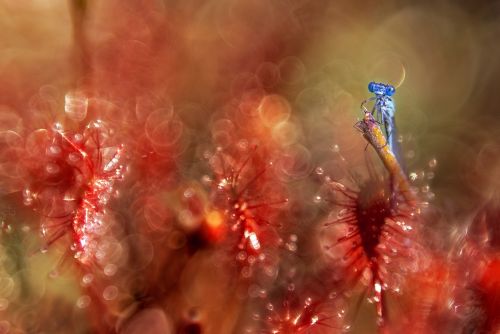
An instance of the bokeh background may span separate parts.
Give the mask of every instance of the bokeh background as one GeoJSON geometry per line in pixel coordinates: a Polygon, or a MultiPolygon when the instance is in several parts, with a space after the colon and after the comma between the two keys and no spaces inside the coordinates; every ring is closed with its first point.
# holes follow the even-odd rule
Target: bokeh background
{"type": "MultiPolygon", "coordinates": [[[[304,178],[327,159],[331,147],[338,146],[354,165],[362,160],[363,142],[352,126],[361,115],[358,104],[369,96],[366,86],[371,81],[387,82],[396,86],[397,122],[402,135],[409,172],[427,170],[429,161],[438,161],[429,189],[424,192],[438,212],[435,235],[457,232],[470,224],[471,218],[482,205],[497,195],[500,184],[500,114],[498,110],[500,79],[500,1],[319,1],[313,0],[243,1],[236,0],[186,1],[5,0],[0,3],[0,132],[13,131],[21,137],[33,130],[65,117],[64,96],[68,91],[90,91],[98,97],[96,111],[88,111],[120,125],[116,132],[140,133],[142,124],[129,118],[131,100],[156,98],[165,115],[173,111],[177,118],[163,133],[155,133],[153,141],[167,140],[175,148],[169,160],[147,175],[136,167],[132,183],[139,193],[167,174],[161,182],[172,194],[179,190],[178,185],[200,176],[199,147],[209,140],[222,141],[231,139],[217,137],[221,124],[215,121],[230,115],[238,127],[238,115],[227,110],[249,90],[258,89],[279,97],[280,114],[263,117],[271,124],[277,119],[288,121],[272,128],[272,140],[286,143],[297,162],[285,172],[312,188],[304,178]],[[162,168],[175,169],[171,174],[162,172],[162,168]],[[140,178],[149,178],[152,182],[140,183],[140,178]]],[[[4,270],[0,280],[0,332],[59,333],[84,333],[90,331],[82,305],[81,293],[71,271],[51,278],[49,274],[60,255],[56,250],[47,254],[29,254],[25,249],[36,248],[36,216],[18,202],[24,183],[12,157],[3,155],[0,165],[1,211],[4,228],[16,230],[0,247],[4,270]]],[[[203,253],[183,264],[183,280],[165,288],[176,274],[176,265],[187,252],[172,246],[162,258],[173,266],[164,274],[151,275],[152,283],[137,282],[137,272],[133,271],[116,286],[149,286],[146,297],[159,292],[154,304],[169,314],[162,321],[182,332],[179,319],[198,317],[203,326],[184,333],[243,333],[243,303],[225,295],[223,279],[213,273],[212,258],[203,253]],[[183,289],[190,291],[190,298],[180,298],[183,289]],[[209,295],[212,299],[200,308],[209,295]]],[[[146,265],[163,250],[138,231],[132,243],[147,245],[139,253],[152,255],[138,261],[146,265]]],[[[114,313],[126,317],[130,310],[118,302],[114,313]]],[[[375,327],[362,324],[355,328],[360,333],[371,333],[375,327]]],[[[160,210],[154,212],[165,219],[171,215],[160,210]]]]}

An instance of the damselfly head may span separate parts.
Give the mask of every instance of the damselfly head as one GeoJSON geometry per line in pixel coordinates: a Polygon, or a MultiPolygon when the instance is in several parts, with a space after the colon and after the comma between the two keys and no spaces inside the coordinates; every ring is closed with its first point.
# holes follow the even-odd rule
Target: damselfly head
{"type": "Polygon", "coordinates": [[[395,92],[396,90],[394,86],[387,84],[372,82],[370,82],[368,86],[368,90],[376,95],[381,95],[392,96],[395,92]]]}

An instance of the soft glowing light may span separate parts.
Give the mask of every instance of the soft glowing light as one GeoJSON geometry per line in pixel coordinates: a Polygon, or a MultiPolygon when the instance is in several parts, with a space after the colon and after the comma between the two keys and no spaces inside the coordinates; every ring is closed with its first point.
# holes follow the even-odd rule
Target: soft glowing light
{"type": "Polygon", "coordinates": [[[65,102],[64,109],[69,118],[73,120],[78,122],[82,121],[86,118],[87,114],[88,105],[89,103],[88,98],[81,93],[77,92],[70,92],[65,95],[65,102]]]}
{"type": "Polygon", "coordinates": [[[261,247],[260,243],[257,236],[255,232],[251,232],[245,231],[245,239],[246,237],[249,241],[251,246],[254,250],[259,250],[261,247]]]}
{"type": "Polygon", "coordinates": [[[209,227],[213,229],[217,229],[221,227],[221,226],[224,221],[223,214],[217,210],[213,210],[206,214],[206,222],[209,227]]]}
{"type": "Polygon", "coordinates": [[[229,181],[225,178],[223,178],[223,180],[222,178],[218,184],[218,188],[220,189],[223,189],[227,187],[229,183],[229,181]]]}

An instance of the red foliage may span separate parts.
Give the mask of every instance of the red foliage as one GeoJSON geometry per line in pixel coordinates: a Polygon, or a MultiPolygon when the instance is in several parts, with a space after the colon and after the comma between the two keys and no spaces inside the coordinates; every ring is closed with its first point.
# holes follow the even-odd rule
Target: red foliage
{"type": "Polygon", "coordinates": [[[88,125],[83,134],[64,131],[60,124],[55,124],[51,130],[39,130],[30,136],[27,142],[27,149],[28,157],[26,166],[31,176],[31,181],[24,191],[24,201],[26,205],[32,205],[43,216],[43,222],[41,228],[47,247],[67,233],[71,234],[72,243],[71,250],[76,258],[82,263],[87,263],[93,260],[100,236],[106,228],[107,204],[113,194],[113,186],[116,180],[120,180],[123,176],[124,168],[120,163],[123,153],[123,146],[111,143],[112,132],[101,121],[97,121],[88,125]]]}
{"type": "Polygon", "coordinates": [[[369,278],[369,282],[364,282],[371,287],[372,299],[375,303],[379,328],[385,328],[387,321],[386,289],[399,290],[405,272],[411,270],[411,266],[418,265],[415,250],[419,248],[415,240],[415,222],[416,218],[413,208],[405,203],[397,193],[393,193],[390,182],[385,178],[379,175],[369,166],[369,178],[361,182],[356,182],[352,176],[356,188],[352,189],[338,182],[326,180],[333,194],[332,203],[340,209],[334,217],[324,225],[329,226],[335,226],[336,230],[333,237],[333,242],[327,248],[341,257],[340,271],[344,273],[340,276],[342,289],[351,290],[360,280],[369,278]]]}
{"type": "Polygon", "coordinates": [[[266,308],[267,313],[264,319],[265,323],[265,333],[280,334],[317,333],[330,333],[335,329],[340,329],[338,320],[342,318],[344,313],[342,311],[319,298],[314,298],[310,297],[304,298],[292,293],[287,293],[285,300],[279,305],[268,304],[266,308]]]}
{"type": "Polygon", "coordinates": [[[276,248],[278,241],[276,230],[279,225],[279,214],[282,206],[288,202],[282,186],[273,174],[273,166],[271,160],[264,150],[243,148],[231,150],[218,151],[211,157],[209,162],[214,173],[212,183],[213,206],[224,213],[224,219],[231,234],[229,242],[234,253],[232,254],[242,266],[244,276],[248,276],[252,265],[259,261],[265,261],[269,252],[276,248]]]}

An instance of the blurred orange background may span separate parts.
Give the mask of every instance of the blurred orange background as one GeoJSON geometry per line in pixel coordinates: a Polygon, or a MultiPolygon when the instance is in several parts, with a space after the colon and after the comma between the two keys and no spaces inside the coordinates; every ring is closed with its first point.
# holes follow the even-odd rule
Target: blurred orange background
{"type": "MultiPolygon", "coordinates": [[[[363,142],[351,125],[361,116],[358,104],[369,96],[367,85],[371,80],[396,85],[397,122],[411,173],[427,169],[429,161],[436,158],[437,166],[431,185],[433,203],[441,212],[440,220],[447,221],[435,227],[453,230],[467,225],[476,209],[498,193],[500,181],[500,114],[498,107],[500,80],[500,1],[336,1],[302,0],[254,1],[224,0],[159,0],[145,1],[51,0],[4,0],[0,5],[0,132],[13,131],[22,135],[65,117],[64,96],[69,90],[97,95],[107,110],[102,114],[132,134],[135,123],[128,120],[125,108],[129,103],[145,96],[160,97],[165,109],[172,108],[184,128],[174,141],[178,146],[174,159],[180,175],[188,175],[200,165],[197,149],[213,134],[214,128],[244,91],[256,88],[263,89],[275,99],[268,102],[280,112],[262,115],[275,142],[293,145],[293,152],[307,160],[306,167],[293,166],[290,173],[307,174],[333,145],[338,145],[345,154],[356,161],[356,155],[364,149],[363,142]]],[[[218,294],[223,287],[215,288],[210,282],[226,282],[214,272],[205,254],[197,254],[185,268],[181,289],[189,290],[188,297],[169,296],[162,305],[176,320],[186,316],[193,305],[212,295],[206,314],[197,315],[207,322],[204,333],[229,333],[238,327],[238,312],[244,307],[236,297],[218,294]]],[[[34,333],[49,328],[62,328],[60,332],[86,332],[85,317],[77,312],[64,313],[65,305],[74,305],[79,297],[77,285],[64,275],[55,282],[44,282],[58,255],[45,258],[39,254],[27,259],[27,273],[33,289],[64,296],[64,302],[53,301],[52,314],[43,314],[42,296],[34,293],[33,302],[21,306],[15,320],[3,316],[0,302],[0,321],[32,323],[34,333]]],[[[17,209],[8,195],[21,189],[21,184],[5,179],[14,173],[8,157],[3,156],[0,164],[2,207],[17,209]]],[[[13,295],[20,276],[0,276],[0,294],[13,295]]],[[[29,214],[16,212],[16,219],[34,220],[29,214]]],[[[374,327],[361,325],[356,330],[369,333],[374,327]]],[[[152,250],[159,252],[162,245],[153,243],[152,250]]],[[[154,214],[167,216],[172,214],[153,210],[154,214]]],[[[125,314],[120,304],[115,313],[125,314]]],[[[175,269],[170,269],[170,278],[176,275],[175,269]]],[[[0,255],[6,258],[5,246],[0,255]]]]}

